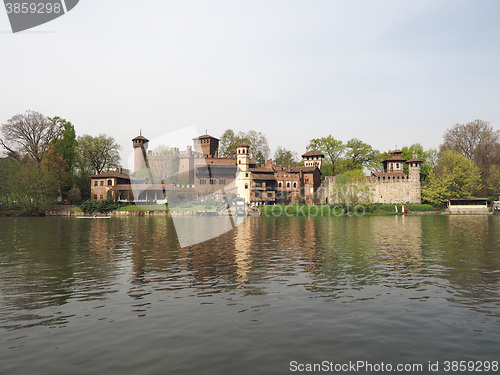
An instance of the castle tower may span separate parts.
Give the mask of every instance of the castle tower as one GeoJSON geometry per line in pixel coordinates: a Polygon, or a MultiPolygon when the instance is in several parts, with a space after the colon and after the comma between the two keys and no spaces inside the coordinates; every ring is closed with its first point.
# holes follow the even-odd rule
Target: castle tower
{"type": "Polygon", "coordinates": [[[134,172],[138,172],[142,170],[147,168],[147,148],[149,140],[141,135],[139,135],[132,140],[133,144],[134,152],[134,172]]]}
{"type": "Polygon", "coordinates": [[[209,135],[203,135],[193,139],[194,147],[195,151],[204,153],[205,157],[211,157],[213,158],[218,156],[219,139],[216,138],[209,135]]]}
{"type": "Polygon", "coordinates": [[[383,161],[384,172],[403,172],[403,168],[406,161],[402,156],[402,151],[400,150],[395,150],[391,152],[393,156],[383,161]]]}
{"type": "Polygon", "coordinates": [[[421,164],[424,162],[421,160],[416,158],[412,158],[405,162],[408,164],[408,171],[409,171],[408,175],[410,180],[416,180],[420,182],[421,164]]]}
{"type": "Polygon", "coordinates": [[[250,162],[249,150],[249,146],[244,144],[237,146],[237,167],[241,169],[243,171],[248,171],[250,162]]]}
{"type": "Polygon", "coordinates": [[[250,202],[251,180],[251,173],[249,170],[250,159],[249,152],[249,146],[244,144],[237,146],[237,169],[236,180],[237,193],[240,198],[244,198],[246,203],[250,202]]]}
{"type": "Polygon", "coordinates": [[[312,151],[308,151],[304,154],[302,156],[304,162],[304,166],[307,167],[316,167],[321,170],[322,161],[324,157],[324,154],[320,152],[315,150],[310,150],[312,151]]]}

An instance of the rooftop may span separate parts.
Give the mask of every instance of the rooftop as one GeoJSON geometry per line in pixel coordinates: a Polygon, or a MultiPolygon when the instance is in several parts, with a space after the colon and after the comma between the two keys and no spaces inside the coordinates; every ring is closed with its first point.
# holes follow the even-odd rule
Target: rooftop
{"type": "Polygon", "coordinates": [[[117,171],[105,171],[95,175],[90,176],[90,178],[115,178],[130,179],[130,176],[127,174],[117,171]]]}
{"type": "Polygon", "coordinates": [[[324,154],[320,152],[315,150],[310,150],[312,151],[308,151],[300,156],[303,156],[301,157],[312,156],[320,156],[324,157],[324,154]]]}

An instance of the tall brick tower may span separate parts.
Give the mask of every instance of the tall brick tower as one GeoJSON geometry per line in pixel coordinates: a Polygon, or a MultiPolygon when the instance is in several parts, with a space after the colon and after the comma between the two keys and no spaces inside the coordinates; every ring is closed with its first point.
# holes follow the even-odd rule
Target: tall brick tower
{"type": "Polygon", "coordinates": [[[213,158],[218,156],[219,139],[216,138],[209,135],[203,135],[193,139],[194,147],[196,152],[201,152],[207,157],[211,157],[213,158]]]}

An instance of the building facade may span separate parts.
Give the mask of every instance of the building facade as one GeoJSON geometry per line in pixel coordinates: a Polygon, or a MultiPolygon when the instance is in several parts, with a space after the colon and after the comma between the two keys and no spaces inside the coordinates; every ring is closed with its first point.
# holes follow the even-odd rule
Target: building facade
{"type": "MultiPolygon", "coordinates": [[[[401,156],[402,150],[395,150],[391,152],[392,156],[382,162],[383,168],[383,172],[373,172],[370,176],[366,176],[366,189],[358,189],[365,195],[359,200],[363,203],[376,203],[393,204],[400,203],[421,204],[421,179],[422,181],[421,168],[422,160],[414,158],[406,160],[401,156]],[[403,172],[406,164],[408,168],[408,173],[403,172]]],[[[339,200],[339,194],[336,194],[335,180],[336,176],[327,176],[323,183],[321,197],[321,203],[344,203],[339,200]]]]}
{"type": "Polygon", "coordinates": [[[99,174],[90,176],[91,184],[91,200],[105,200],[109,198],[117,200],[132,200],[130,185],[130,176],[120,168],[118,171],[106,171],[99,174]]]}

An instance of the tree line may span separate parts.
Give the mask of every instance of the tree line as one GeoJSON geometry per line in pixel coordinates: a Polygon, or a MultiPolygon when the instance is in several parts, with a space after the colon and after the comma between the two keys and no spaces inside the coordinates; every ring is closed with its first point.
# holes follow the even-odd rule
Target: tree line
{"type": "MultiPolygon", "coordinates": [[[[414,158],[422,160],[421,170],[422,178],[422,194],[423,200],[436,206],[443,206],[449,198],[467,198],[473,196],[482,196],[497,200],[500,193],[500,131],[493,129],[489,122],[478,119],[465,124],[457,124],[446,130],[443,136],[443,142],[438,149],[425,149],[419,142],[401,148],[403,158],[407,160],[414,158]]],[[[321,168],[322,176],[336,175],[347,184],[354,185],[364,181],[364,170],[382,171],[382,161],[392,156],[390,151],[380,152],[367,143],[355,138],[344,142],[329,135],[323,137],[311,139],[308,144],[308,149],[322,152],[325,156],[321,168]]],[[[231,157],[236,156],[236,146],[242,142],[251,146],[252,156],[258,165],[264,165],[270,154],[270,149],[265,135],[260,132],[251,131],[247,133],[242,132],[236,133],[228,128],[220,139],[220,151],[222,156],[231,157]]],[[[299,161],[296,153],[279,145],[274,154],[275,163],[282,166],[301,166],[303,162],[299,161]]],[[[403,171],[408,173],[408,168],[406,164],[403,171]]]]}
{"type": "Polygon", "coordinates": [[[59,202],[77,203],[90,198],[90,176],[104,170],[119,167],[120,159],[119,153],[120,147],[112,137],[101,134],[97,136],[85,135],[76,137],[75,126],[69,121],[58,116],[47,117],[38,112],[29,110],[24,113],[15,115],[0,126],[0,146],[4,152],[4,157],[0,158],[0,204],[5,205],[16,205],[23,208],[26,213],[37,214],[43,213],[49,206],[59,202]]]}
{"type": "MultiPolygon", "coordinates": [[[[11,118],[0,126],[0,146],[5,154],[0,159],[0,204],[23,204],[35,213],[57,202],[79,203],[90,198],[90,176],[108,169],[118,168],[120,164],[119,146],[113,138],[104,134],[76,136],[75,127],[71,122],[58,116],[48,117],[34,111],[27,111],[11,118]]],[[[422,195],[424,200],[436,206],[442,205],[451,197],[464,198],[474,195],[496,197],[500,194],[500,130],[495,130],[487,121],[475,120],[466,124],[457,124],[445,131],[440,149],[425,149],[418,143],[401,148],[403,159],[417,158],[422,160],[422,195]]],[[[366,170],[381,171],[381,161],[391,156],[389,151],[381,152],[370,145],[356,138],[344,142],[330,135],[312,139],[308,142],[308,149],[322,152],[325,156],[321,169],[322,175],[339,175],[343,181],[360,181],[366,170]]],[[[240,144],[249,144],[251,156],[257,164],[263,166],[271,155],[267,138],[263,133],[255,131],[238,132],[228,129],[222,135],[219,146],[219,156],[236,157],[236,147],[240,144]]],[[[274,152],[274,162],[282,166],[303,166],[295,152],[280,146],[274,152]]]]}

